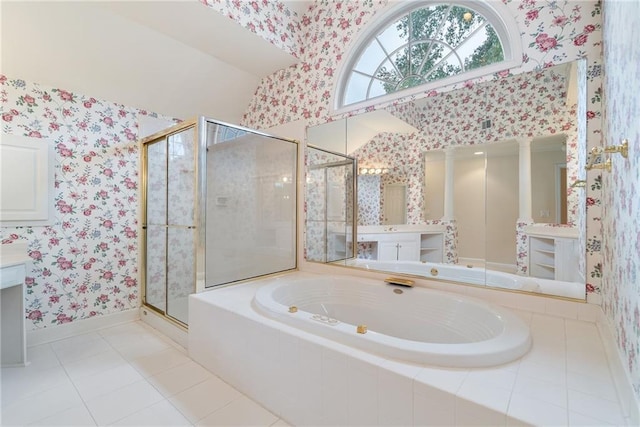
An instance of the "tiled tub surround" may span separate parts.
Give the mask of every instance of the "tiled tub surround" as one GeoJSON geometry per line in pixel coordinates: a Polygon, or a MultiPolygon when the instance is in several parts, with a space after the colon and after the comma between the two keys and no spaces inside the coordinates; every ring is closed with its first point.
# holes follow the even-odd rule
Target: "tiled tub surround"
{"type": "Polygon", "coordinates": [[[629,423],[620,405],[596,321],[598,314],[592,306],[547,298],[495,292],[467,287],[457,287],[477,296],[496,297],[506,305],[527,305],[531,311],[513,310],[531,326],[534,344],[530,352],[515,362],[491,368],[473,369],[447,369],[400,362],[374,355],[304,332],[258,314],[251,306],[254,293],[265,281],[257,281],[191,296],[190,311],[189,353],[192,358],[293,425],[514,425],[622,425],[629,423]]]}
{"type": "Polygon", "coordinates": [[[519,317],[508,310],[481,300],[447,292],[393,285],[383,285],[377,280],[351,276],[309,274],[274,278],[263,285],[256,292],[252,305],[257,311],[268,317],[320,336],[385,357],[409,362],[456,368],[489,367],[514,361],[528,352],[531,346],[531,335],[528,327],[519,317]]]}

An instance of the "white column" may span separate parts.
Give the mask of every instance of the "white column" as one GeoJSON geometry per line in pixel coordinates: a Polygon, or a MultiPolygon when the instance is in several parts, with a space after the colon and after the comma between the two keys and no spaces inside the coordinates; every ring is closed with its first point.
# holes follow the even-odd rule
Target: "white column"
{"type": "Polygon", "coordinates": [[[531,139],[518,139],[519,147],[519,222],[532,222],[532,196],[531,173],[531,139]]]}
{"type": "Polygon", "coordinates": [[[442,220],[450,221],[455,219],[454,216],[454,151],[453,147],[448,147],[444,150],[445,154],[445,169],[444,192],[444,210],[442,220]]]}

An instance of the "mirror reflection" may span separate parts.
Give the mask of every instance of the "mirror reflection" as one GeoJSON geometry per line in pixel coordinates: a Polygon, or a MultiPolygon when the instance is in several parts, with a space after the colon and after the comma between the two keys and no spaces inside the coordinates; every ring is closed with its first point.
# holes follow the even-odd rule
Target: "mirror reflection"
{"type": "MultiPolygon", "coordinates": [[[[584,178],[585,136],[583,116],[577,114],[578,108],[585,108],[585,65],[581,60],[570,63],[492,81],[444,93],[433,92],[425,98],[309,128],[308,142],[318,147],[331,147],[336,155],[357,160],[357,220],[355,256],[343,262],[348,266],[416,275],[437,279],[584,299],[585,291],[584,189],[580,185],[584,178]]],[[[347,253],[332,253],[328,244],[308,237],[306,242],[307,260],[329,262],[349,257],[347,253]]],[[[349,245],[352,236],[350,228],[338,226],[333,229],[349,245]]]]}

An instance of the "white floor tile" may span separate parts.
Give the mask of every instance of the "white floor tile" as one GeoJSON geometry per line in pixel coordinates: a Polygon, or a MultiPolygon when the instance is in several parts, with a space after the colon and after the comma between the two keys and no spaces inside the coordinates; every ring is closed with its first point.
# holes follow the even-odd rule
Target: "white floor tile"
{"type": "Polygon", "coordinates": [[[143,379],[143,378],[134,368],[127,364],[125,364],[114,368],[106,370],[94,375],[84,377],[73,382],[84,401],[88,401],[143,379]]]}
{"type": "Polygon", "coordinates": [[[217,411],[195,424],[198,426],[270,426],[279,418],[248,398],[243,396],[217,411]]]}
{"type": "Polygon", "coordinates": [[[96,426],[95,422],[88,410],[84,404],[80,404],[51,416],[40,420],[30,425],[35,426],[62,426],[69,427],[76,426],[81,427],[92,426],[96,426]]]}
{"type": "Polygon", "coordinates": [[[27,355],[30,369],[47,369],[60,366],[60,362],[56,354],[53,350],[51,344],[43,344],[27,348],[27,355]]]}
{"type": "Polygon", "coordinates": [[[42,392],[33,395],[2,408],[2,425],[26,425],[56,414],[72,407],[82,404],[82,400],[76,391],[73,385],[70,383],[42,392]]]}
{"type": "Polygon", "coordinates": [[[111,347],[101,336],[96,333],[90,333],[58,341],[51,343],[52,347],[58,358],[63,365],[81,360],[85,358],[97,355],[107,351],[112,351],[111,347]]]}
{"type": "Polygon", "coordinates": [[[126,360],[112,348],[108,348],[107,350],[95,355],[63,365],[67,373],[72,380],[78,380],[85,377],[94,375],[104,371],[123,366],[127,364],[126,360]]]}
{"type": "Polygon", "coordinates": [[[148,378],[148,381],[162,394],[166,397],[172,396],[193,386],[204,381],[213,376],[211,373],[198,364],[192,361],[187,362],[148,378]]]}
{"type": "Polygon", "coordinates": [[[148,327],[144,322],[140,321],[136,321],[132,322],[129,322],[113,326],[99,330],[98,334],[111,343],[112,340],[117,341],[116,337],[122,337],[139,336],[142,334],[152,333],[152,328],[148,327]]]}
{"type": "Polygon", "coordinates": [[[163,400],[162,395],[152,386],[146,380],[142,380],[114,391],[93,399],[86,402],[87,406],[93,417],[99,425],[105,425],[113,423],[125,417],[163,400]]]}
{"type": "Polygon", "coordinates": [[[170,426],[174,427],[189,426],[193,426],[168,400],[163,400],[155,404],[122,419],[114,424],[116,426],[170,426]]]}
{"type": "Polygon", "coordinates": [[[140,336],[134,341],[122,346],[118,346],[114,345],[114,348],[126,359],[131,361],[150,356],[168,349],[173,349],[172,345],[165,340],[151,333],[146,333],[140,336]]]}
{"type": "Polygon", "coordinates": [[[171,347],[168,347],[144,356],[133,358],[130,363],[144,376],[149,377],[158,374],[169,369],[173,368],[191,361],[189,357],[176,349],[171,347]]]}
{"type": "Polygon", "coordinates": [[[188,389],[170,398],[170,402],[186,417],[193,423],[194,423],[204,418],[208,415],[242,396],[242,394],[215,376],[188,389]]]}
{"type": "Polygon", "coordinates": [[[11,368],[3,368],[1,372],[1,405],[3,408],[10,404],[33,395],[44,391],[71,383],[64,369],[60,365],[46,369],[36,369],[32,366],[11,368]]]}

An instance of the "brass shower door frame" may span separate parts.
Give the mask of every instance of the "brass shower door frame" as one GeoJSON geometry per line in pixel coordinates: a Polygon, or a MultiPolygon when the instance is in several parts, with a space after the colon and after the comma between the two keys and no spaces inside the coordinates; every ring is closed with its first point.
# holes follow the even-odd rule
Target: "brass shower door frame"
{"type": "MultiPolygon", "coordinates": [[[[201,155],[200,136],[197,119],[191,119],[146,137],[139,141],[140,161],[140,215],[139,228],[140,244],[139,248],[140,254],[140,272],[142,296],[142,306],[155,312],[183,329],[188,329],[188,325],[168,313],[168,290],[166,284],[168,273],[168,259],[169,251],[168,244],[165,244],[165,269],[164,273],[165,281],[165,293],[164,310],[151,304],[147,300],[147,256],[147,225],[148,179],[148,147],[154,144],[164,142],[167,150],[165,162],[165,176],[167,180],[166,196],[165,229],[173,228],[191,228],[193,233],[193,251],[195,255],[199,243],[197,234],[200,223],[200,210],[197,205],[201,170],[199,166],[199,159],[201,155]],[[195,203],[193,214],[192,226],[173,226],[168,223],[168,179],[169,157],[168,149],[170,136],[183,132],[189,128],[193,128],[194,136],[194,167],[194,190],[193,199],[195,203]]],[[[198,267],[197,257],[194,257],[194,270],[192,294],[196,292],[196,278],[198,274],[198,267]]],[[[165,234],[165,242],[168,235],[165,234]]]]}

